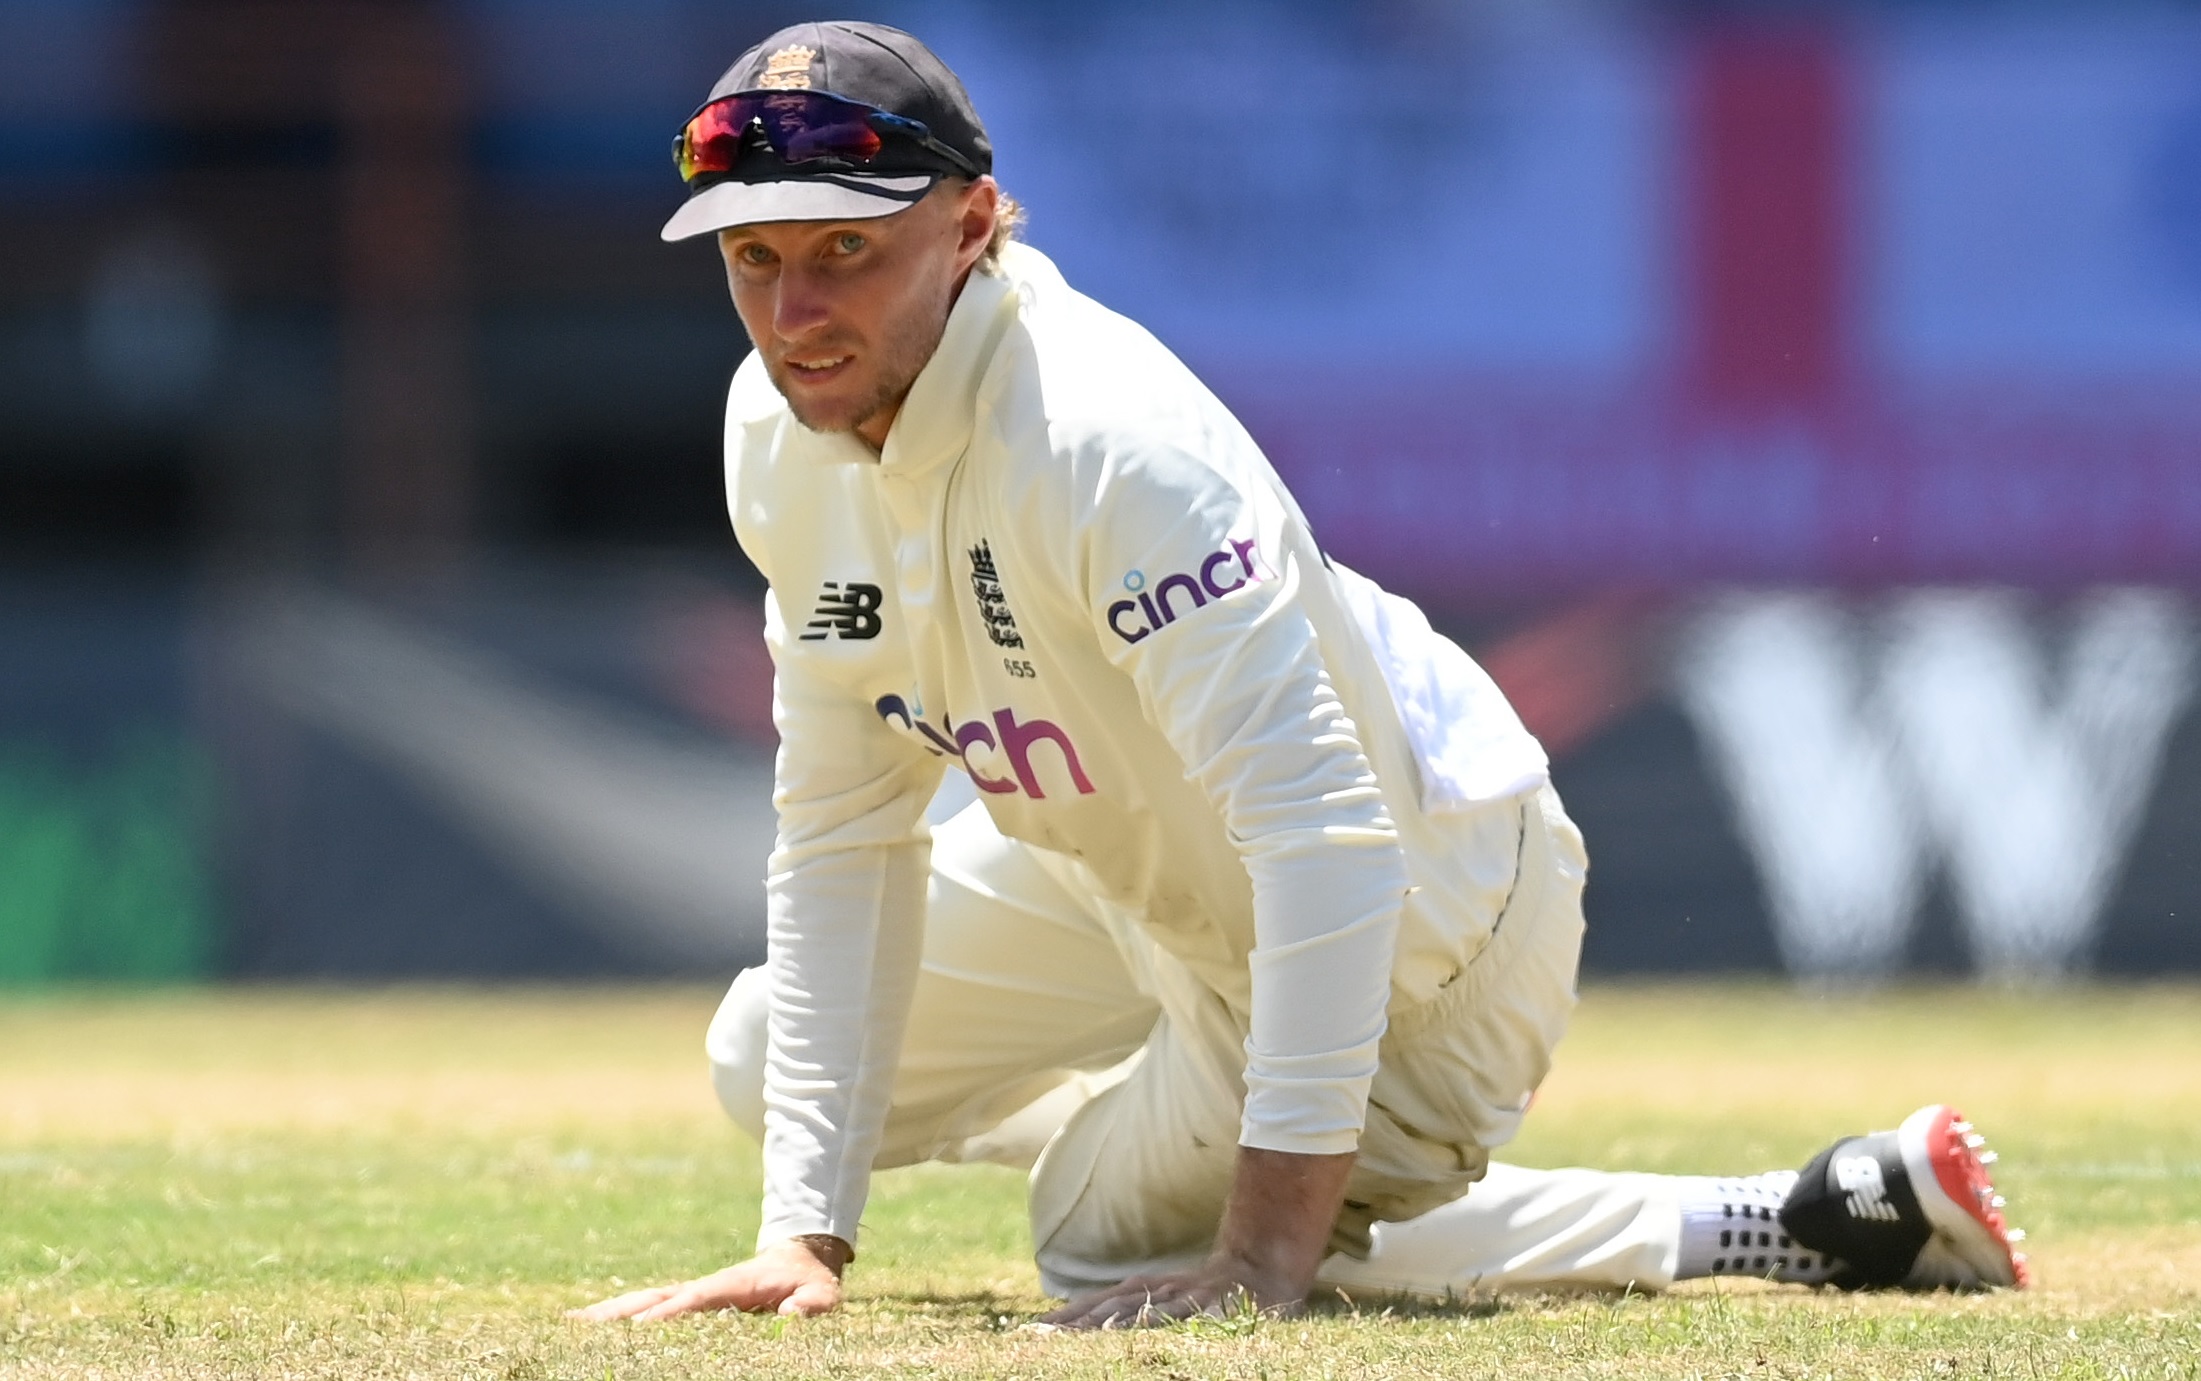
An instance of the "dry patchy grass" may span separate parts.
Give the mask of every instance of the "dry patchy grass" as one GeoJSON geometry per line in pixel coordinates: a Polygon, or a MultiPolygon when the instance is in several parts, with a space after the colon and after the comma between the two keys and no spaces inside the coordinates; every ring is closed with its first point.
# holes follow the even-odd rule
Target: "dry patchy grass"
{"type": "Polygon", "coordinates": [[[864,1375],[1130,1377],[1428,1376],[2201,1376],[2201,1000],[2178,988],[2026,994],[1930,991],[1809,999],[1768,987],[1593,988],[1515,1158],[1674,1170],[1739,1170],[1798,1161],[1834,1133],[1883,1123],[1931,1097],[1962,1101],[2005,1148],[2005,1182],[2037,1241],[2042,1288],[2019,1296],[1862,1298],[1752,1285],[1693,1283],[1660,1298],[1531,1296],[1436,1307],[1331,1300],[1305,1321],[1228,1320],[1138,1335],[1044,1336],[1020,1328],[1043,1305],[1024,1248],[1018,1177],[984,1167],[927,1167],[882,1176],[847,1312],[808,1324],[730,1317],[652,1327],[572,1325],[559,1310],[624,1282],[689,1274],[732,1256],[755,1224],[756,1153],[716,1116],[698,1046],[715,994],[697,990],[225,992],[19,1000],[0,1007],[0,1377],[387,1376],[521,1378],[864,1375]]]}

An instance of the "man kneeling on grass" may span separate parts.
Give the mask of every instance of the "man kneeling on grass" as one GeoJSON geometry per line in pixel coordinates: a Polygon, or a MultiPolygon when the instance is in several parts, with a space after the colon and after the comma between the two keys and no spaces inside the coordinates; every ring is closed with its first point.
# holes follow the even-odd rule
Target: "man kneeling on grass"
{"type": "Polygon", "coordinates": [[[1711,1273],[1860,1286],[2011,1286],[2024,1281],[1970,1128],[1945,1106],[1922,1108],[1894,1131],[1840,1141],[1803,1170],[1729,1179],[1521,1169],[1488,1160],[1515,1133],[1574,1005],[1586,856],[1534,742],[1490,679],[1411,605],[1325,557],[1293,500],[1235,417],[1149,333],[1073,290],[1044,256],[1010,237],[1018,213],[993,180],[988,139],[957,78],[912,36],[868,23],[812,23],[781,30],[734,63],[675,145],[691,194],[664,237],[718,234],[736,308],[756,348],[733,380],[727,426],[729,505],[740,542],[770,583],[766,629],[777,671],[779,837],[769,874],[769,959],[734,983],[707,1037],[721,1100],[764,1145],[765,1209],[755,1257],[690,1283],[628,1293],[581,1312],[600,1319],[731,1308],[813,1314],[836,1306],[874,1167],[983,1158],[1030,1167],[1033,1244],[1045,1289],[1070,1301],[1046,1320],[1079,1328],[1168,1320],[1239,1306],[1295,1309],[1317,1283],[1431,1296],[1524,1285],[1658,1286],[1711,1273]],[[925,813],[948,766],[968,774],[978,800],[934,834],[925,813]]]}

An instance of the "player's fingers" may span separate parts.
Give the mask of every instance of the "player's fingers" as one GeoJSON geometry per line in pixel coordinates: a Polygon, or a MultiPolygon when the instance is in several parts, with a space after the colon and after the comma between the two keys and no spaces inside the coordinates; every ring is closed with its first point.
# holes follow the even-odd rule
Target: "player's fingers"
{"type": "Polygon", "coordinates": [[[1035,1322],[1053,1327],[1074,1327],[1076,1320],[1084,1315],[1092,1305],[1088,1297],[1081,1297],[1043,1313],[1035,1322]]]}
{"type": "Polygon", "coordinates": [[[812,1317],[829,1312],[838,1306],[840,1301],[838,1291],[822,1283],[806,1283],[793,1291],[779,1304],[777,1312],[783,1316],[812,1317]]]}
{"type": "Polygon", "coordinates": [[[1188,1291],[1169,1294],[1157,1294],[1132,1319],[1134,1326],[1147,1327],[1181,1321],[1208,1312],[1207,1301],[1201,1296],[1188,1291]]]}
{"type": "Polygon", "coordinates": [[[1096,1299],[1061,1323],[1062,1327],[1078,1329],[1110,1329],[1139,1326],[1155,1317],[1155,1309],[1171,1297],[1165,1287],[1158,1289],[1128,1282],[1123,1286],[1096,1299]]]}
{"type": "Polygon", "coordinates": [[[1099,1322],[1099,1327],[1108,1330],[1152,1327],[1186,1317],[1191,1308],[1182,1297],[1154,1291],[1136,1299],[1119,1300],[1110,1316],[1099,1322]]]}
{"type": "Polygon", "coordinates": [[[629,1317],[649,1307],[670,1293],[672,1287],[655,1287],[650,1289],[634,1291],[602,1301],[576,1312],[579,1316],[594,1321],[608,1321],[629,1317]]]}
{"type": "MultiPolygon", "coordinates": [[[[1118,1300],[1123,1297],[1120,1289],[1103,1292],[1073,1301],[1043,1316],[1041,1322],[1072,1329],[1096,1327],[1116,1312],[1118,1300]]],[[[1140,1292],[1131,1298],[1144,1298],[1144,1292],[1140,1292]]]]}
{"type": "Polygon", "coordinates": [[[653,1287],[627,1293],[604,1300],[583,1308],[568,1311],[566,1317],[595,1322],[602,1322],[631,1317],[651,1307],[677,1291],[678,1287],[653,1287]]]}
{"type": "Polygon", "coordinates": [[[672,1292],[659,1302],[635,1315],[638,1322],[653,1322],[674,1318],[690,1313],[725,1307],[722,1304],[705,1296],[691,1283],[672,1292]]]}
{"type": "Polygon", "coordinates": [[[1143,1301],[1151,1297],[1153,1283],[1145,1276],[1133,1276],[1111,1288],[1073,1299],[1041,1316],[1039,1322],[1066,1328],[1099,1326],[1100,1321],[1115,1314],[1121,1301],[1143,1301]]]}
{"type": "Polygon", "coordinates": [[[1072,1329],[1092,1326],[1085,1321],[1097,1306],[1098,1302],[1086,1299],[1081,1299],[1043,1314],[1037,1322],[1054,1327],[1072,1329]]]}

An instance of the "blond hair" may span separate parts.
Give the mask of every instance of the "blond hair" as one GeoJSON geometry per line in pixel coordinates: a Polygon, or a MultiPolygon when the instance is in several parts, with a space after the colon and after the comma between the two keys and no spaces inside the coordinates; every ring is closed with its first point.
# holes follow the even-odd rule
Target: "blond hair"
{"type": "Polygon", "coordinates": [[[979,261],[979,267],[990,274],[1000,271],[1000,258],[1007,245],[1017,237],[1028,218],[1025,208],[1014,198],[1004,191],[999,194],[997,216],[990,241],[979,261]]]}

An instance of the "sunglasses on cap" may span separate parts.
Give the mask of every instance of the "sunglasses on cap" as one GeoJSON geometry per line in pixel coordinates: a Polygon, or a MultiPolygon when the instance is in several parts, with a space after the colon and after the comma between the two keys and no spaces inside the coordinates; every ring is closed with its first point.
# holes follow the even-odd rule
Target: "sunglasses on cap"
{"type": "Polygon", "coordinates": [[[710,101],[695,113],[673,142],[673,156],[684,181],[691,182],[699,176],[732,172],[749,132],[756,129],[784,163],[795,164],[831,160],[847,164],[868,165],[885,147],[888,136],[909,141],[945,159],[972,178],[980,174],[967,158],[935,139],[923,122],[822,92],[795,90],[748,91],[710,101]]]}

